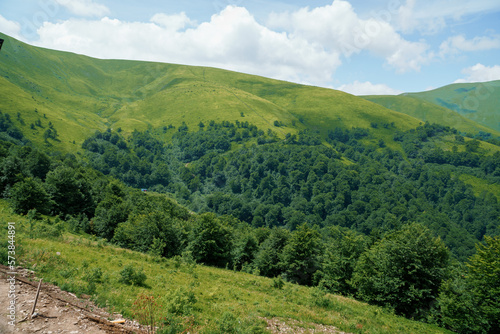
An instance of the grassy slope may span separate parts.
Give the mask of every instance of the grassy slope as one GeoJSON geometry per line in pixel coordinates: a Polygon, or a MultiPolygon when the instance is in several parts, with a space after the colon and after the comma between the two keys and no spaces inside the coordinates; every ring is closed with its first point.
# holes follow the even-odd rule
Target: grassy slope
{"type": "MultiPolygon", "coordinates": [[[[126,133],[136,129],[154,128],[171,124],[178,126],[184,121],[195,129],[199,122],[208,120],[247,121],[264,130],[269,128],[283,135],[288,132],[295,132],[306,127],[311,127],[324,132],[336,126],[356,127],[369,127],[371,122],[389,123],[394,122],[399,129],[407,129],[418,125],[418,120],[351,95],[333,90],[301,85],[218,69],[157,63],[116,60],[100,60],[74,54],[33,47],[1,34],[6,41],[0,55],[0,109],[14,117],[19,111],[26,124],[21,128],[31,141],[42,143],[43,129],[30,130],[28,125],[40,118],[45,127],[51,121],[59,133],[61,142],[53,144],[59,149],[74,151],[85,138],[96,129],[114,128],[121,127],[126,133]],[[283,122],[286,127],[277,128],[273,124],[275,120],[283,122]],[[298,119],[306,121],[302,125],[298,119]]],[[[382,129],[375,132],[385,139],[390,139],[390,131],[382,129]]]]}
{"type": "Polygon", "coordinates": [[[168,292],[179,289],[190,290],[195,294],[197,301],[194,305],[193,313],[200,325],[199,330],[219,319],[224,312],[230,312],[240,320],[247,324],[253,324],[263,329],[266,325],[263,319],[280,318],[287,322],[297,319],[305,328],[315,324],[332,325],[343,331],[357,333],[449,333],[446,330],[395,316],[378,307],[371,306],[345,297],[328,294],[329,306],[325,307],[318,306],[313,299],[313,289],[288,283],[281,290],[274,287],[271,279],[244,273],[198,265],[194,266],[172,260],[158,260],[148,255],[126,250],[97,241],[67,233],[63,237],[56,239],[30,239],[20,232],[27,227],[26,218],[12,214],[5,201],[0,199],[0,220],[3,227],[6,221],[16,221],[18,249],[18,259],[24,262],[25,266],[36,269],[38,277],[43,277],[44,281],[54,283],[74,291],[87,285],[84,275],[99,267],[103,274],[103,282],[97,284],[98,301],[129,317],[134,311],[133,303],[139,293],[160,296],[160,304],[166,305],[169,301],[165,296],[168,292]],[[136,268],[143,268],[147,276],[146,287],[129,286],[118,282],[120,269],[131,263],[136,268]]]}
{"type": "Polygon", "coordinates": [[[405,96],[401,95],[397,96],[386,96],[378,95],[376,96],[363,96],[363,98],[395,111],[407,114],[425,122],[435,123],[450,126],[462,132],[471,133],[476,133],[479,131],[489,132],[496,136],[500,136],[500,132],[499,131],[479,124],[454,111],[436,104],[414,96],[405,96]]]}
{"type": "Polygon", "coordinates": [[[419,98],[427,101],[450,109],[457,112],[465,117],[478,123],[484,126],[500,132],[500,116],[498,102],[500,98],[500,81],[492,81],[483,83],[474,83],[454,84],[446,86],[433,90],[424,92],[404,94],[404,95],[419,98]]]}

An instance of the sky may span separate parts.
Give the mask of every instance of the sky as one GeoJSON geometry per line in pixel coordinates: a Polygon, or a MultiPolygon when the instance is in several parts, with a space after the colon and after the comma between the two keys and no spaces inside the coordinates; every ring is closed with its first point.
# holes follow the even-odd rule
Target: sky
{"type": "Polygon", "coordinates": [[[0,4],[0,32],[33,45],[107,59],[130,59],[215,67],[299,83],[342,90],[355,95],[384,94],[424,91],[457,82],[475,82],[500,80],[500,0],[301,0],[281,1],[241,0],[2,0],[0,4]]]}

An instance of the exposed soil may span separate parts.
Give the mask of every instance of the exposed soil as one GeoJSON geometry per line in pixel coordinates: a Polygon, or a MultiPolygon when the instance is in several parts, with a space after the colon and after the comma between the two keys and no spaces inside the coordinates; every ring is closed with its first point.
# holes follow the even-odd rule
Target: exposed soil
{"type": "Polygon", "coordinates": [[[21,268],[17,269],[15,290],[16,310],[15,325],[10,324],[8,308],[10,304],[9,292],[10,286],[8,280],[8,267],[0,265],[0,333],[7,333],[68,334],[81,334],[85,333],[100,334],[130,334],[135,333],[139,334],[146,333],[145,329],[136,322],[124,318],[119,314],[111,314],[96,305],[87,298],[80,298],[68,292],[62,291],[56,286],[42,282],[35,310],[36,317],[30,318],[38,286],[39,279],[34,276],[33,272],[21,268]],[[109,320],[121,320],[125,320],[125,324],[115,324],[109,320]]]}
{"type": "Polygon", "coordinates": [[[302,334],[317,333],[328,333],[343,334],[347,334],[347,333],[339,331],[336,327],[317,324],[306,324],[292,319],[288,319],[284,320],[279,318],[275,318],[269,319],[265,318],[264,320],[268,323],[267,329],[271,331],[271,333],[276,334],[286,333],[287,334],[294,334],[298,333],[302,334]]]}

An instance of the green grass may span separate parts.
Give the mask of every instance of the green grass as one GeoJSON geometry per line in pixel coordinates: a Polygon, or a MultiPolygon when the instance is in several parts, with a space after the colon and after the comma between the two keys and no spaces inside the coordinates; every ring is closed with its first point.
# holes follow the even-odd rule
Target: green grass
{"type": "Polygon", "coordinates": [[[273,280],[251,274],[195,264],[182,258],[164,259],[116,247],[101,240],[65,232],[60,238],[30,238],[26,232],[29,224],[27,218],[13,214],[3,199],[0,203],[0,218],[3,232],[7,221],[16,221],[16,255],[26,268],[34,270],[39,277],[77,295],[89,293],[89,273],[101,272],[93,290],[93,300],[110,311],[122,313],[127,317],[132,317],[137,309],[134,302],[140,294],[153,295],[162,307],[157,309],[160,316],[169,316],[168,309],[172,312],[175,298],[191,293],[197,298],[194,304],[183,303],[188,306],[182,316],[194,318],[197,333],[208,333],[225,321],[221,315],[229,313],[242,328],[254,333],[265,332],[266,319],[278,318],[285,322],[306,328],[319,324],[334,326],[343,331],[355,333],[449,333],[444,329],[399,317],[379,307],[371,306],[346,297],[322,293],[316,289],[287,283],[280,289],[276,288],[273,280]],[[127,285],[120,282],[121,270],[130,264],[137,270],[143,270],[147,277],[144,286],[127,285]],[[252,325],[253,331],[248,330],[252,325]]]}
{"type": "Polygon", "coordinates": [[[455,84],[449,85],[433,90],[424,92],[404,94],[406,96],[416,97],[423,100],[448,108],[479,124],[496,131],[500,131],[500,115],[498,111],[498,102],[500,98],[500,81],[490,81],[492,82],[455,84]]]}
{"type": "MultiPolygon", "coordinates": [[[[59,134],[60,142],[51,141],[55,148],[73,153],[87,137],[97,129],[121,127],[124,133],[170,125],[179,126],[184,122],[192,129],[196,129],[200,121],[247,121],[265,131],[271,129],[283,137],[288,133],[295,133],[308,127],[325,133],[336,126],[369,128],[372,122],[395,124],[398,129],[405,130],[417,126],[419,121],[412,117],[388,109],[355,96],[334,90],[301,85],[218,69],[158,63],[118,60],[100,60],[79,55],[33,47],[1,34],[5,41],[0,57],[0,110],[11,115],[15,121],[17,112],[21,114],[25,125],[17,124],[28,138],[37,144],[43,145],[43,128],[30,129],[29,125],[40,118],[45,128],[51,121],[59,134]],[[281,121],[285,127],[274,127],[274,121],[281,121]]],[[[386,130],[376,130],[374,135],[391,140],[386,130]]]]}
{"type": "Polygon", "coordinates": [[[472,187],[475,196],[478,196],[484,192],[488,192],[494,194],[500,201],[500,184],[488,182],[489,181],[467,174],[461,174],[459,177],[460,180],[472,187]]]}
{"type": "MultiPolygon", "coordinates": [[[[126,136],[134,130],[157,129],[171,124],[177,127],[184,122],[193,130],[197,130],[199,121],[247,121],[265,131],[271,129],[283,138],[286,133],[296,133],[303,129],[317,130],[324,135],[337,126],[345,128],[358,127],[370,129],[375,143],[381,138],[392,149],[401,150],[400,145],[392,140],[394,128],[379,126],[375,129],[370,124],[394,124],[395,128],[403,131],[418,126],[422,120],[456,127],[461,131],[472,132],[485,131],[497,136],[500,132],[493,131],[444,108],[423,100],[407,96],[389,97],[357,97],[337,90],[302,85],[219,69],[158,63],[120,60],[101,60],[70,53],[37,48],[0,34],[6,40],[0,56],[0,111],[9,114],[28,139],[40,146],[44,146],[43,133],[51,121],[59,134],[59,141],[48,140],[54,149],[73,153],[79,150],[83,141],[97,130],[121,128],[126,136]],[[37,127],[33,130],[29,126],[40,118],[43,128],[37,127]],[[18,111],[24,122],[23,126],[16,118],[18,111]],[[273,121],[280,121],[285,126],[275,127],[273,121]]],[[[175,130],[167,132],[166,140],[173,134],[175,130]]]]}
{"type": "Polygon", "coordinates": [[[416,96],[380,96],[364,96],[365,99],[381,105],[392,110],[406,114],[416,118],[424,122],[435,123],[452,127],[462,132],[475,134],[480,131],[493,133],[491,134],[495,136],[500,136],[498,129],[493,129],[487,126],[481,125],[466,117],[454,111],[416,96]]]}

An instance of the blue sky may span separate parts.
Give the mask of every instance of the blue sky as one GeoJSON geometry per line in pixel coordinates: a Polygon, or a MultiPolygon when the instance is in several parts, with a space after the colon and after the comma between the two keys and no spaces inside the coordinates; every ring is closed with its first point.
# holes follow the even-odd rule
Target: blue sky
{"type": "Polygon", "coordinates": [[[301,83],[339,89],[355,94],[393,94],[431,89],[455,82],[470,82],[500,80],[500,0],[391,0],[377,1],[355,0],[301,0],[287,1],[237,0],[189,1],[133,0],[2,0],[0,4],[0,31],[30,44],[102,58],[133,59],[216,67],[301,83]]]}

